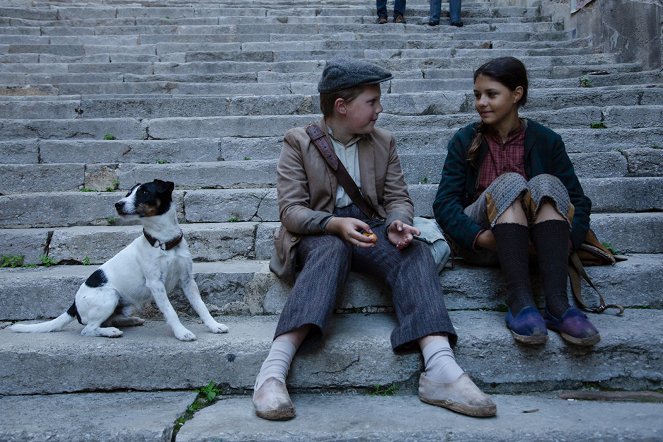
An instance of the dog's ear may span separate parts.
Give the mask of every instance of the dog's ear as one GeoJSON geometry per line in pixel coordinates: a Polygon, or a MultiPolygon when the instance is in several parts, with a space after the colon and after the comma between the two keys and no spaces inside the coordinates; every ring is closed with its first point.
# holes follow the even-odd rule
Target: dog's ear
{"type": "Polygon", "coordinates": [[[174,183],[169,181],[164,181],[157,179],[153,181],[156,186],[157,190],[160,194],[172,194],[172,193],[174,189],[174,183]]]}

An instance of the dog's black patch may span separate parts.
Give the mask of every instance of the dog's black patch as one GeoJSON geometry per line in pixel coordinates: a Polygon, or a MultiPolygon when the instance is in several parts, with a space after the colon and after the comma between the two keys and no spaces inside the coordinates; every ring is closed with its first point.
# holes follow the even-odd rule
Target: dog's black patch
{"type": "Polygon", "coordinates": [[[174,183],[155,179],[153,182],[141,184],[136,191],[135,200],[135,206],[142,209],[137,210],[141,216],[156,216],[161,215],[169,211],[172,198],[172,192],[174,188],[174,183]]]}
{"type": "Polygon", "coordinates": [[[100,287],[104,285],[108,282],[107,278],[104,273],[102,269],[98,269],[90,275],[85,282],[88,287],[95,288],[100,287]]]}
{"type": "Polygon", "coordinates": [[[76,307],[75,303],[74,301],[67,311],[67,314],[72,317],[76,317],[79,323],[83,325],[81,319],[80,315],[76,307]]]}

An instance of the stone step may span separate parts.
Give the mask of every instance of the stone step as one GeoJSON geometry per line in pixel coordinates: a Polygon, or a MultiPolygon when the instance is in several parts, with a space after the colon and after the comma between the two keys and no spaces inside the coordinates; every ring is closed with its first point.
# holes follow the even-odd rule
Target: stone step
{"type": "MultiPolygon", "coordinates": [[[[82,162],[88,165],[120,163],[178,163],[277,159],[282,147],[282,136],[267,137],[252,137],[188,138],[168,140],[89,140],[63,139],[57,140],[23,139],[0,141],[0,164],[49,164],[82,162]]],[[[608,128],[600,130],[592,129],[574,129],[556,128],[557,132],[561,135],[570,154],[618,151],[624,155],[627,161],[629,176],[660,176],[663,158],[662,143],[663,127],[634,129],[608,128]]],[[[444,152],[446,145],[458,128],[419,131],[398,131],[394,132],[400,154],[424,154],[444,152]]]]}
{"type": "MultiPolygon", "coordinates": [[[[42,255],[48,255],[48,261],[58,263],[103,263],[140,235],[141,227],[119,225],[117,219],[109,217],[104,223],[112,225],[44,228],[28,228],[0,229],[1,248],[0,255],[9,256],[23,256],[25,265],[42,264],[42,255]]],[[[233,216],[222,223],[187,223],[182,225],[195,262],[209,262],[236,259],[269,259],[273,249],[273,234],[279,222],[242,222],[233,216]]],[[[600,239],[623,253],[663,253],[663,212],[647,212],[643,213],[598,213],[592,215],[592,227],[600,239]]]]}
{"type": "Polygon", "coordinates": [[[401,59],[414,62],[419,59],[433,58],[448,61],[454,67],[466,60],[475,63],[479,60],[486,60],[499,56],[512,54],[526,60],[532,59],[529,64],[536,66],[571,65],[580,63],[597,65],[616,63],[615,54],[595,54],[585,48],[573,49],[527,49],[523,50],[511,49],[458,49],[452,48],[430,49],[316,49],[297,48],[303,44],[291,44],[291,50],[265,50],[241,49],[227,50],[221,48],[238,43],[216,44],[217,49],[197,46],[197,50],[188,44],[167,44],[124,47],[109,46],[51,45],[19,45],[9,46],[9,55],[38,54],[40,63],[72,63],[79,64],[141,62],[145,63],[168,62],[184,63],[189,62],[219,62],[223,61],[244,62],[281,62],[326,59],[343,56],[372,60],[401,59]]]}
{"type": "MultiPolygon", "coordinates": [[[[177,33],[188,34],[194,33],[209,34],[225,34],[229,33],[246,34],[255,34],[255,23],[225,25],[216,23],[211,25],[184,25],[174,24],[150,25],[102,26],[98,25],[88,26],[0,26],[0,34],[21,35],[37,35],[60,36],[85,35],[121,35],[154,34],[164,33],[169,34],[177,33]]],[[[546,22],[493,22],[486,19],[485,22],[471,23],[461,30],[445,26],[431,28],[424,19],[418,21],[414,18],[406,25],[390,23],[385,25],[377,25],[372,17],[368,23],[326,24],[323,20],[315,26],[315,31],[323,33],[352,32],[365,32],[370,29],[376,32],[403,30],[407,25],[407,29],[415,32],[429,32],[434,33],[455,32],[459,33],[470,32],[537,32],[546,33],[563,31],[561,24],[546,22]]],[[[260,31],[264,33],[307,34],[311,33],[311,28],[297,23],[289,23],[262,24],[260,31]]]]}
{"type": "MultiPolygon", "coordinates": [[[[304,85],[269,83],[224,84],[216,85],[157,83],[121,83],[96,83],[69,85],[74,89],[82,92],[101,93],[110,87],[118,86],[126,91],[139,86],[154,87],[172,93],[187,93],[187,88],[197,94],[196,88],[209,92],[215,91],[227,96],[174,96],[154,95],[111,97],[100,95],[85,98],[45,97],[38,99],[30,99],[3,97],[0,119],[51,119],[112,118],[133,117],[137,118],[271,115],[320,113],[319,102],[314,94],[293,94],[293,88],[316,90],[317,84],[311,83],[304,85]],[[262,90],[267,93],[261,95],[251,96],[249,92],[262,90]],[[243,92],[243,97],[234,94],[243,92]]],[[[593,87],[578,87],[579,78],[567,80],[568,87],[562,87],[565,83],[560,80],[548,80],[550,88],[538,88],[537,79],[533,81],[528,95],[527,110],[557,110],[574,107],[593,106],[630,106],[655,105],[663,102],[663,86],[652,84],[593,87]]],[[[474,97],[472,92],[472,79],[443,80],[392,80],[385,85],[385,92],[382,96],[382,104],[390,114],[405,115],[429,115],[458,113],[474,110],[474,97]],[[446,87],[450,82],[454,82],[463,87],[446,87]]],[[[60,92],[68,86],[59,84],[60,92]]]]}
{"type": "MultiPolygon", "coordinates": [[[[194,275],[204,300],[212,314],[233,315],[275,315],[282,310],[291,287],[282,282],[269,271],[267,260],[230,260],[225,262],[194,263],[194,275]]],[[[56,317],[69,308],[79,287],[95,269],[97,265],[69,265],[34,268],[5,268],[0,271],[0,321],[30,320],[56,317]]],[[[660,296],[660,288],[663,281],[663,261],[660,254],[631,254],[626,261],[610,266],[586,267],[587,272],[608,303],[619,303],[627,308],[663,309],[663,301],[660,296]]],[[[446,268],[441,274],[440,281],[446,293],[445,300],[448,310],[492,310],[503,311],[505,290],[503,278],[496,268],[468,266],[457,260],[455,268],[446,268]]],[[[369,313],[391,311],[392,307],[389,288],[372,277],[352,272],[336,306],[338,312],[360,312],[369,313]]],[[[196,316],[181,291],[176,290],[169,296],[174,307],[181,315],[196,316]]],[[[597,295],[584,283],[583,296],[588,305],[598,305],[597,295]]],[[[161,314],[152,306],[142,314],[145,318],[162,319],[161,314]]],[[[536,292],[540,294],[540,278],[534,274],[533,279],[536,292]]]]}
{"type": "Polygon", "coordinates": [[[385,397],[378,393],[363,394],[292,394],[297,413],[296,419],[276,425],[257,417],[249,397],[245,396],[224,399],[200,411],[180,429],[176,438],[177,442],[193,441],[200,442],[258,440],[283,441],[360,440],[400,441],[405,440],[428,441],[453,440],[492,441],[566,440],[593,440],[613,441],[625,439],[642,440],[661,438],[663,427],[657,418],[663,411],[663,405],[655,404],[619,402],[613,403],[565,400],[556,394],[542,395],[496,395],[492,397],[498,408],[498,417],[494,419],[478,419],[464,416],[421,403],[415,394],[397,394],[385,397]],[[562,425],[558,424],[561,416],[575,416],[562,425]]]}
{"type": "Polygon", "coordinates": [[[183,414],[196,397],[194,392],[134,392],[62,394],[43,396],[6,396],[0,399],[5,420],[12,423],[0,430],[0,437],[6,440],[43,440],[50,439],[79,441],[84,434],[96,440],[135,440],[160,442],[166,439],[181,442],[268,440],[276,441],[353,440],[399,441],[403,440],[438,441],[443,437],[461,440],[490,441],[515,441],[544,440],[552,436],[560,440],[584,439],[617,440],[656,440],[663,431],[658,419],[663,407],[658,403],[602,402],[564,399],[565,392],[491,396],[498,408],[498,418],[485,420],[467,417],[424,404],[413,394],[383,393],[376,387],[372,392],[333,394],[292,393],[298,418],[287,422],[274,423],[257,418],[249,396],[222,394],[214,404],[200,410],[173,435],[176,418],[183,414]],[[579,416],[559,426],[559,416],[579,416]],[[605,422],[620,423],[609,426],[605,422]]]}
{"type": "MultiPolygon", "coordinates": [[[[176,182],[179,189],[224,188],[268,188],[276,186],[276,159],[253,160],[247,160],[180,163],[170,163],[165,160],[156,159],[150,164],[139,163],[105,164],[65,163],[41,164],[0,164],[0,171],[5,179],[0,184],[0,193],[4,195],[35,192],[110,191],[117,189],[130,189],[135,183],[150,181],[155,177],[176,182]]],[[[658,149],[630,149],[623,151],[616,151],[568,154],[580,178],[623,178],[636,175],[644,176],[648,175],[663,176],[663,159],[658,149]],[[655,161],[651,164],[639,165],[642,161],[655,161]]],[[[438,183],[440,173],[445,162],[446,154],[441,143],[440,149],[435,151],[421,151],[414,153],[405,153],[400,156],[406,183],[411,184],[438,183]]]]}
{"type": "MultiPolygon", "coordinates": [[[[154,82],[150,87],[136,85],[108,85],[94,89],[90,93],[84,94],[88,98],[118,90],[144,92],[173,94],[206,95],[213,88],[229,88],[228,83],[251,83],[251,87],[256,87],[255,83],[284,83],[289,86],[285,93],[313,92],[319,78],[319,72],[281,73],[268,71],[215,73],[210,72],[209,63],[193,63],[190,73],[126,74],[121,72],[101,73],[67,73],[61,70],[62,65],[57,65],[57,73],[30,73],[20,72],[0,73],[0,79],[8,85],[1,87],[0,100],[4,101],[17,98],[32,99],[48,96],[55,100],[71,92],[77,100],[83,91],[91,89],[84,83],[121,83],[154,82]]],[[[594,65],[564,66],[548,68],[537,68],[529,71],[532,88],[576,88],[582,84],[594,87],[609,87],[660,83],[662,75],[659,71],[641,72],[639,65],[629,64],[604,65],[600,71],[594,65]]],[[[402,92],[404,87],[423,84],[436,90],[445,89],[465,90],[471,87],[472,69],[417,69],[393,72],[397,79],[389,83],[392,87],[397,81],[402,92]],[[418,80],[408,84],[405,80],[418,80]]],[[[134,63],[130,69],[140,70],[140,63],[134,63]]],[[[283,90],[281,85],[274,90],[283,90]]],[[[42,65],[36,70],[44,70],[42,65]]],[[[149,66],[144,67],[150,72],[149,66]]]]}
{"type": "MultiPolygon", "coordinates": [[[[373,16],[376,12],[375,5],[353,5],[341,4],[335,5],[327,3],[323,5],[272,4],[269,8],[250,5],[242,7],[238,4],[230,7],[211,7],[197,3],[185,6],[152,6],[148,8],[137,6],[122,6],[124,7],[79,5],[50,7],[46,9],[0,8],[0,14],[4,18],[31,20],[46,26],[67,25],[76,20],[104,20],[108,22],[125,19],[154,19],[175,20],[191,18],[225,17],[238,19],[246,17],[262,18],[271,16],[304,17],[310,16],[323,17],[369,15],[373,16]]],[[[540,16],[538,7],[513,6],[487,7],[485,3],[479,4],[463,4],[463,14],[468,15],[495,18],[514,16],[527,16],[535,18],[540,16]]],[[[428,5],[424,4],[409,3],[405,14],[428,13],[428,5]]]]}
{"type": "MultiPolygon", "coordinates": [[[[95,58],[105,58],[105,61],[94,63],[51,63],[45,60],[32,62],[10,63],[3,67],[3,72],[60,74],[73,73],[107,73],[117,72],[126,75],[156,75],[187,74],[206,75],[210,74],[247,73],[254,75],[258,72],[271,72],[283,74],[308,73],[319,75],[325,62],[319,59],[307,61],[255,62],[226,61],[222,62],[170,62],[148,63],[135,62],[109,63],[109,57],[102,55],[95,58]]],[[[395,73],[405,71],[421,70],[432,78],[446,77],[449,69],[455,73],[460,70],[463,77],[469,76],[482,63],[488,61],[491,57],[456,57],[455,58],[370,60],[374,63],[378,64],[395,73]]],[[[572,56],[568,61],[573,61],[573,65],[544,57],[527,57],[524,61],[530,69],[548,76],[547,72],[558,72],[566,76],[596,72],[603,73],[635,72],[641,68],[636,64],[619,64],[609,63],[598,66],[572,56]]],[[[47,57],[43,54],[42,59],[47,57]]]]}
{"type": "Polygon", "coordinates": [[[16,35],[0,34],[0,45],[22,44],[61,45],[106,45],[113,44],[121,46],[168,44],[226,44],[230,43],[271,47],[289,43],[306,42],[314,47],[327,48],[353,48],[357,47],[370,48],[411,48],[478,47],[492,45],[493,48],[517,47],[522,49],[563,48],[588,48],[592,42],[588,39],[561,40],[543,40],[521,41],[525,35],[514,33],[502,36],[498,39],[491,33],[479,34],[467,33],[462,35],[425,33],[417,34],[401,34],[387,37],[381,34],[366,32],[351,33],[347,32],[329,35],[321,34],[304,35],[300,34],[225,34],[152,34],[105,36],[92,35],[78,36],[60,36],[16,35]]]}
{"type": "Polygon", "coordinates": [[[183,415],[187,408],[195,400],[197,393],[188,391],[179,392],[161,391],[159,392],[133,392],[91,393],[39,396],[4,396],[0,398],[0,415],[6,423],[0,428],[0,439],[8,441],[42,440],[63,441],[82,441],[86,440],[108,441],[112,440],[161,442],[166,440],[170,441],[176,419],[183,415]]]}
{"type": "MultiPolygon", "coordinates": [[[[226,64],[190,63],[190,70],[184,73],[174,72],[162,72],[155,74],[136,74],[119,72],[105,73],[101,72],[93,73],[69,72],[69,66],[62,64],[53,65],[53,72],[48,72],[43,64],[7,64],[6,72],[0,73],[0,78],[4,82],[16,85],[29,84],[82,83],[101,83],[105,81],[142,82],[149,81],[192,82],[198,83],[231,82],[288,82],[317,83],[320,73],[307,68],[302,72],[297,72],[293,69],[286,73],[271,71],[268,64],[249,64],[255,67],[256,71],[231,72],[215,73],[209,67],[216,67],[221,71],[227,71],[226,64]],[[24,72],[34,70],[40,72],[24,72]]],[[[660,71],[641,71],[637,64],[620,63],[602,66],[600,71],[593,65],[561,66],[552,68],[540,67],[527,70],[531,80],[539,82],[573,78],[578,81],[580,76],[587,75],[590,86],[607,86],[606,82],[628,80],[626,84],[660,83],[661,75],[660,71]]],[[[397,80],[412,79],[442,80],[447,79],[468,79],[472,77],[473,68],[461,69],[442,68],[438,69],[410,69],[405,64],[391,69],[397,80]]]]}
{"type": "MultiPolygon", "coordinates": [[[[6,228],[53,227],[107,225],[111,223],[123,224],[118,220],[113,206],[125,193],[117,192],[35,192],[0,196],[0,226],[6,228]]],[[[184,222],[195,223],[226,222],[231,219],[253,222],[263,221],[278,222],[278,213],[275,188],[258,188],[254,189],[209,189],[177,190],[174,199],[180,219],[184,222]]],[[[663,186],[663,177],[601,178],[581,178],[584,191],[592,201],[592,213],[654,212],[663,210],[663,193],[656,191],[663,186]]],[[[410,184],[409,191],[415,206],[415,214],[432,218],[432,205],[437,189],[437,184],[410,184]]]]}
{"type": "MultiPolygon", "coordinates": [[[[86,338],[79,335],[81,325],[73,324],[60,333],[22,334],[0,329],[0,393],[15,395],[89,391],[187,389],[205,385],[211,380],[234,389],[250,389],[269,348],[276,325],[276,316],[226,317],[218,318],[230,328],[229,334],[217,335],[209,333],[203,325],[187,320],[183,321],[199,338],[193,342],[179,342],[173,336],[164,321],[148,321],[143,327],[125,328],[121,339],[86,338]]],[[[504,313],[473,311],[451,311],[450,316],[460,337],[455,352],[457,361],[487,393],[510,393],[577,388],[589,384],[602,388],[635,390],[661,388],[660,362],[663,345],[662,310],[628,310],[623,317],[608,315],[592,315],[591,320],[601,332],[602,340],[591,349],[570,348],[555,334],[542,349],[519,348],[504,325],[504,313]]],[[[328,389],[373,388],[377,385],[396,384],[412,394],[423,363],[419,352],[392,354],[389,336],[397,321],[391,314],[352,315],[335,315],[332,320],[323,347],[312,346],[301,348],[289,374],[289,385],[294,389],[328,389]]]]}
{"type": "MultiPolygon", "coordinates": [[[[315,15],[315,9],[301,15],[291,15],[291,11],[261,15],[250,15],[236,16],[220,15],[215,11],[209,11],[209,16],[205,17],[172,18],[156,17],[85,18],[67,18],[55,21],[45,20],[13,19],[0,21],[0,25],[24,26],[28,27],[33,26],[54,28],[77,27],[87,28],[92,26],[109,27],[187,26],[191,27],[206,26],[263,25],[298,24],[305,25],[324,25],[375,24],[376,18],[375,8],[372,12],[367,8],[329,11],[324,15],[315,15]]],[[[528,13],[515,15],[507,13],[501,17],[491,17],[490,14],[501,13],[498,11],[464,11],[463,17],[464,25],[469,26],[474,24],[523,23],[541,22],[541,18],[528,13]]],[[[406,13],[410,25],[428,24],[428,10],[414,10],[406,13]]],[[[442,16],[448,19],[449,15],[446,11],[442,16]]],[[[95,13],[90,10],[85,10],[85,13],[95,13]]]]}
{"type": "MultiPolygon", "coordinates": [[[[111,99],[132,102],[145,101],[151,96],[216,96],[218,100],[238,95],[263,100],[272,95],[315,94],[319,74],[309,73],[293,75],[258,72],[242,74],[212,74],[123,75],[119,73],[101,74],[54,74],[27,74],[19,73],[1,74],[11,85],[2,86],[3,101],[13,98],[47,96],[56,99],[65,96],[78,97],[82,95],[87,99],[112,95],[111,99]]],[[[651,87],[661,78],[661,73],[653,73],[649,76],[626,74],[609,75],[585,75],[556,79],[531,78],[530,85],[535,96],[537,89],[560,89],[561,94],[568,96],[571,89],[583,88],[589,89],[583,96],[591,95],[588,105],[601,99],[599,87],[612,88],[612,95],[619,94],[618,86],[651,87]]],[[[471,77],[426,78],[426,72],[411,71],[399,75],[385,85],[384,94],[421,93],[426,91],[447,92],[458,93],[472,89],[473,83],[471,77]]],[[[651,96],[659,91],[648,91],[651,96]]]]}
{"type": "Polygon", "coordinates": [[[541,47],[524,48],[511,42],[497,46],[488,40],[469,41],[465,40],[439,40],[428,42],[419,41],[411,42],[391,42],[380,40],[344,40],[338,41],[315,40],[302,41],[207,43],[201,48],[201,42],[186,43],[182,42],[149,44],[132,42],[125,44],[106,41],[95,44],[89,42],[77,44],[69,43],[58,44],[52,42],[43,44],[29,43],[0,44],[0,53],[11,54],[46,54],[66,57],[79,56],[93,56],[97,54],[143,54],[165,57],[170,54],[185,53],[187,57],[195,57],[199,52],[227,54],[225,59],[234,60],[261,61],[276,51],[286,56],[290,53],[293,59],[299,59],[313,55],[327,57],[326,51],[365,51],[367,57],[375,58],[388,57],[409,57],[413,58],[436,57],[469,56],[490,50],[494,57],[502,56],[510,53],[517,57],[534,56],[556,56],[589,55],[594,53],[591,47],[571,47],[546,44],[541,47]]]}
{"type": "MultiPolygon", "coordinates": [[[[195,117],[169,117],[148,119],[130,118],[78,119],[71,120],[33,119],[0,120],[0,139],[13,140],[36,138],[49,139],[93,139],[100,140],[110,135],[120,140],[153,138],[160,139],[244,137],[280,137],[288,128],[306,125],[317,119],[317,115],[274,115],[267,119],[261,116],[195,117]]],[[[638,107],[626,106],[586,106],[547,111],[523,109],[522,115],[538,121],[554,130],[564,127],[569,129],[594,128],[598,130],[605,128],[644,128],[658,126],[663,119],[663,105],[643,105],[638,107]]],[[[440,115],[406,116],[383,113],[380,118],[380,125],[394,132],[412,131],[420,132],[432,127],[460,127],[472,120],[467,113],[440,115]]]]}

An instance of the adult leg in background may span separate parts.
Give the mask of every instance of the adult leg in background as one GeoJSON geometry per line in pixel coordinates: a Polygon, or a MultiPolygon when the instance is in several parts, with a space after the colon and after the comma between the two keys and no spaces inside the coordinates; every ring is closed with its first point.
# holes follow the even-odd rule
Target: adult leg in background
{"type": "Polygon", "coordinates": [[[461,0],[449,0],[450,25],[458,27],[462,27],[463,23],[461,19],[461,0]]]}
{"type": "Polygon", "coordinates": [[[436,26],[440,24],[441,6],[442,0],[431,0],[429,5],[430,9],[429,14],[429,20],[428,24],[431,26],[436,26]]]}

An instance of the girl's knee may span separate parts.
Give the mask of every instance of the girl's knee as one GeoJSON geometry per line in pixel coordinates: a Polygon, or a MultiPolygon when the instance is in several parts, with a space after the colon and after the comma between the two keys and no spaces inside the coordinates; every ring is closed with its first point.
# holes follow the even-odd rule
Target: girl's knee
{"type": "Polygon", "coordinates": [[[546,196],[551,198],[561,194],[569,195],[564,185],[559,178],[549,174],[542,174],[534,177],[527,182],[527,187],[533,195],[539,195],[542,197],[546,196]]]}

